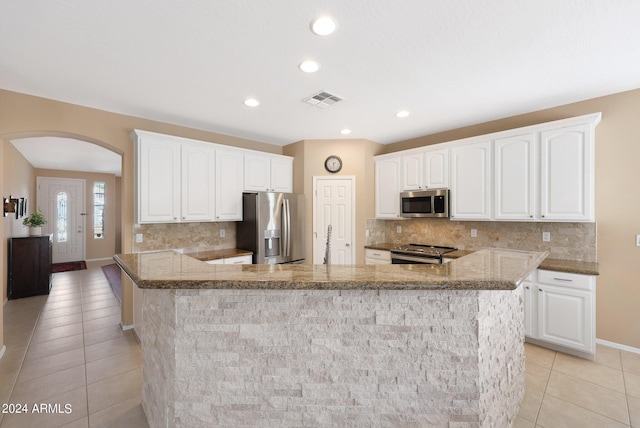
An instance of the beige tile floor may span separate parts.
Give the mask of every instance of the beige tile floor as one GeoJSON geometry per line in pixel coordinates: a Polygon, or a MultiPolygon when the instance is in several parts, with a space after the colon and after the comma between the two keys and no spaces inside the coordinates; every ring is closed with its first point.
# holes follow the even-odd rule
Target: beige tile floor
{"type": "MultiPolygon", "coordinates": [[[[14,300],[7,303],[4,308],[6,354],[0,361],[0,403],[56,404],[72,406],[69,414],[0,414],[0,428],[101,427],[148,428],[141,405],[140,346],[131,331],[123,332],[119,326],[120,308],[97,262],[89,262],[87,270],[54,274],[51,295],[14,300]]],[[[541,428],[640,427],[640,355],[598,346],[596,363],[531,345],[526,343],[526,393],[514,427],[541,428]]]]}
{"type": "Polygon", "coordinates": [[[566,427],[573,428],[640,427],[640,355],[598,345],[596,362],[592,362],[525,343],[526,349],[526,393],[514,427],[557,428],[566,427]]]}
{"type": "Polygon", "coordinates": [[[148,427],[141,405],[140,345],[131,331],[123,332],[120,327],[120,306],[99,266],[112,262],[108,260],[101,262],[89,262],[87,270],[54,274],[50,296],[39,296],[9,301],[4,307],[4,331],[7,350],[0,362],[0,403],[28,404],[29,414],[0,413],[0,428],[101,427],[148,427]],[[55,413],[32,413],[34,404],[51,404],[55,413]],[[70,411],[66,411],[65,405],[70,405],[70,411]],[[60,412],[54,407],[60,404],[60,412]]]}

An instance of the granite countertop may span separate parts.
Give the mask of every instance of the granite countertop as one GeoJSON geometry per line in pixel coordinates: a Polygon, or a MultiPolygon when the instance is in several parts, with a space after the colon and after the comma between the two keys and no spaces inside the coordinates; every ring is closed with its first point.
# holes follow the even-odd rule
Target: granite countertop
{"type": "Polygon", "coordinates": [[[597,262],[590,262],[574,261],[561,259],[547,258],[539,265],[538,269],[570,273],[589,275],[599,275],[599,267],[597,262]]]}
{"type": "MultiPolygon", "coordinates": [[[[587,262],[552,258],[546,257],[540,264],[538,269],[570,273],[589,275],[599,275],[599,267],[597,262],[587,262]]],[[[442,257],[452,259],[457,259],[474,253],[474,251],[466,250],[457,250],[446,254],[442,257]]],[[[376,244],[366,245],[365,248],[389,251],[399,244],[385,243],[378,243],[376,244]]]]}
{"type": "Polygon", "coordinates": [[[327,290],[346,289],[375,289],[398,290],[422,289],[493,290],[511,290],[516,288],[523,279],[531,273],[546,256],[547,252],[534,252],[493,249],[483,249],[463,258],[441,265],[305,265],[297,264],[275,265],[210,265],[189,256],[171,251],[115,255],[114,259],[140,288],[173,289],[321,289],[327,290]]]}
{"type": "Polygon", "coordinates": [[[450,252],[443,255],[443,258],[456,259],[472,254],[475,251],[463,250],[455,250],[457,251],[450,252]]]}
{"type": "Polygon", "coordinates": [[[389,251],[394,247],[398,245],[399,244],[385,243],[375,243],[377,244],[365,245],[366,250],[367,249],[389,251]]]}
{"type": "Polygon", "coordinates": [[[234,248],[230,249],[210,250],[190,250],[183,253],[186,255],[197,259],[203,261],[215,260],[247,255],[252,255],[253,253],[247,250],[234,248]]]}

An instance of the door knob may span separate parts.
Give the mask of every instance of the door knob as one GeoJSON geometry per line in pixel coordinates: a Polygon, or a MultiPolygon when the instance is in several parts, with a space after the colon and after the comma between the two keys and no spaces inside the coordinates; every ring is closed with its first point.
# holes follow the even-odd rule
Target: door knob
{"type": "Polygon", "coordinates": [[[346,243],[345,245],[346,247],[350,247],[350,243],[346,243]]]}

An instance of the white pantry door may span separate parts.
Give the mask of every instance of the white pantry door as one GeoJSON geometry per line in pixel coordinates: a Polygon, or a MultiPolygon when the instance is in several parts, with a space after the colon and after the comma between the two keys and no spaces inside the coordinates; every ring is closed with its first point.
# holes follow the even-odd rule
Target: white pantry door
{"type": "Polygon", "coordinates": [[[47,222],[43,227],[43,234],[53,234],[53,263],[59,263],[85,260],[85,180],[57,178],[37,177],[37,209],[43,212],[47,222]]]}
{"type": "Polygon", "coordinates": [[[313,264],[322,264],[324,260],[326,247],[328,226],[332,226],[330,245],[331,249],[330,256],[330,264],[353,264],[355,260],[355,239],[354,235],[355,211],[354,207],[355,189],[355,176],[341,176],[339,177],[314,177],[314,219],[313,223],[314,229],[313,264]]]}

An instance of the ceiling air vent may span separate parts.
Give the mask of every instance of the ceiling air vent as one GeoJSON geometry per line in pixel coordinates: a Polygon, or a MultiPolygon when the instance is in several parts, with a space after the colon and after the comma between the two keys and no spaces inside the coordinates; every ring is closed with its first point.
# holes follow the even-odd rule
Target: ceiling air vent
{"type": "Polygon", "coordinates": [[[303,101],[316,107],[324,109],[329,107],[342,100],[342,98],[325,91],[321,91],[309,97],[304,99],[303,101]]]}

